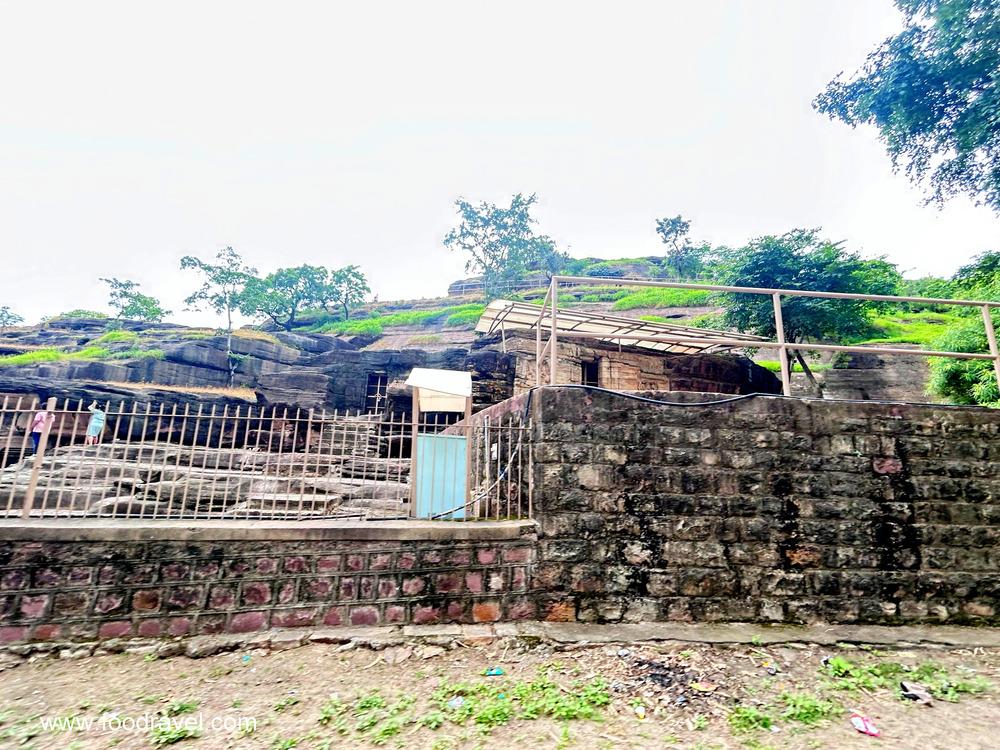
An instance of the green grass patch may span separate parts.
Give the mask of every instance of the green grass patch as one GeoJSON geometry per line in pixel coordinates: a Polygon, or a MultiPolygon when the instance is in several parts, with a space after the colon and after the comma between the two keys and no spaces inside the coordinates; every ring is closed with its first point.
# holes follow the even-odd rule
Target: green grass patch
{"type": "Polygon", "coordinates": [[[626,310],[642,308],[691,307],[707,306],[711,302],[712,292],[691,289],[651,288],[641,288],[622,297],[613,304],[612,309],[617,310],[626,310]]]}
{"type": "Polygon", "coordinates": [[[415,346],[442,343],[444,339],[441,335],[435,334],[423,334],[414,336],[408,339],[408,345],[413,345],[415,346]]]}
{"type": "Polygon", "coordinates": [[[161,360],[165,358],[165,352],[161,349],[145,349],[137,347],[132,347],[125,350],[111,353],[107,358],[114,360],[124,360],[147,359],[161,360]]]}
{"type": "Polygon", "coordinates": [[[945,333],[948,328],[966,320],[962,315],[954,313],[926,312],[897,312],[892,314],[876,315],[871,320],[873,335],[867,338],[849,342],[856,344],[907,344],[928,345],[945,333]]]}
{"type": "MultiPolygon", "coordinates": [[[[405,693],[390,696],[378,690],[357,696],[353,702],[345,702],[333,696],[322,706],[317,721],[320,725],[342,736],[368,740],[372,745],[398,744],[400,736],[412,737],[415,732],[435,732],[447,724],[463,727],[486,736],[495,728],[517,721],[528,721],[544,717],[563,722],[574,720],[598,720],[611,698],[605,683],[598,679],[587,682],[579,680],[567,685],[558,685],[543,672],[536,678],[528,681],[497,680],[453,683],[438,687],[431,695],[431,705],[422,711],[414,710],[415,698],[405,693]]],[[[415,739],[415,745],[428,746],[415,739]]]]}
{"type": "Polygon", "coordinates": [[[18,354],[0,357],[0,367],[9,366],[21,366],[32,365],[62,360],[66,357],[65,353],[60,350],[49,348],[25,352],[18,354]]]}
{"type": "Polygon", "coordinates": [[[137,333],[129,331],[110,331],[88,343],[95,345],[113,343],[132,343],[138,340],[139,337],[137,333]]]}
{"type": "Polygon", "coordinates": [[[412,310],[343,321],[339,320],[329,321],[312,326],[309,331],[339,335],[381,335],[386,328],[410,326],[427,326],[439,323],[449,326],[473,327],[486,307],[480,304],[466,304],[428,310],[412,310]]]}
{"type": "Polygon", "coordinates": [[[843,713],[844,709],[835,703],[811,695],[801,694],[785,693],[780,696],[785,706],[782,717],[788,720],[808,725],[812,725],[831,718],[843,713]]]}
{"type": "MultiPolygon", "coordinates": [[[[780,373],[780,362],[776,360],[754,360],[756,364],[775,373],[780,373]]],[[[833,369],[833,363],[810,363],[809,367],[812,372],[818,372],[833,369]]],[[[792,372],[803,372],[801,365],[797,362],[792,362],[792,372]]]]}
{"type": "Polygon", "coordinates": [[[739,733],[745,733],[760,730],[768,730],[774,725],[774,719],[768,714],[754,707],[738,706],[731,710],[727,719],[733,731],[739,733]]]}

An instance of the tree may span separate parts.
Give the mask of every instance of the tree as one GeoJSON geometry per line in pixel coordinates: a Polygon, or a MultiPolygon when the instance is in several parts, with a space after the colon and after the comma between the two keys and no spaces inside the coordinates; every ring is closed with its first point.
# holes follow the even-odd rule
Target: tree
{"type": "Polygon", "coordinates": [[[202,275],[202,286],[185,299],[185,304],[194,309],[200,309],[205,305],[218,314],[224,314],[226,318],[226,350],[229,367],[229,384],[232,384],[240,359],[232,350],[233,313],[241,307],[241,299],[250,280],[254,278],[257,270],[245,264],[243,258],[232,248],[228,246],[216,253],[215,263],[208,263],[193,256],[184,256],[181,260],[181,269],[194,269],[202,275]]]}
{"type": "Polygon", "coordinates": [[[292,331],[300,312],[310,308],[323,307],[335,298],[329,279],[329,271],[323,267],[303,265],[298,267],[279,269],[263,278],[251,278],[241,298],[241,310],[248,315],[266,317],[286,331],[292,331]]]}
{"type": "MultiPolygon", "coordinates": [[[[1000,406],[1000,394],[992,361],[938,358],[931,359],[930,391],[954,403],[1000,406]]],[[[953,275],[951,282],[960,297],[993,301],[1000,300],[1000,251],[983,252],[961,268],[953,275]]],[[[985,353],[989,351],[983,318],[979,308],[960,308],[967,319],[950,328],[938,339],[929,345],[932,350],[971,353],[985,353]]],[[[1000,321],[1000,315],[993,309],[992,316],[995,331],[1000,321]]]]}
{"type": "Polygon", "coordinates": [[[23,317],[12,311],[9,306],[3,305],[5,306],[0,307],[0,333],[5,333],[7,328],[13,326],[20,324],[24,321],[23,317]]]}
{"type": "Polygon", "coordinates": [[[460,250],[467,253],[466,268],[468,272],[481,274],[487,297],[494,298],[506,293],[531,269],[543,269],[552,274],[566,258],[556,250],[555,242],[549,237],[535,234],[533,225],[537,223],[530,212],[538,197],[534,194],[526,197],[520,193],[513,196],[509,207],[501,207],[485,202],[474,205],[460,197],[455,203],[461,222],[446,235],[443,242],[451,250],[460,250]]]}
{"type": "Polygon", "coordinates": [[[330,296],[328,302],[337,306],[342,309],[345,320],[349,319],[350,309],[363,303],[367,295],[371,292],[365,276],[356,265],[350,265],[330,272],[328,286],[330,296]]]}
{"type": "MultiPolygon", "coordinates": [[[[752,241],[742,248],[723,250],[720,272],[724,285],[872,294],[894,294],[898,288],[900,276],[894,265],[881,259],[865,260],[834,243],[819,239],[816,230],[797,229],[780,236],[766,236],[752,241]]],[[[799,343],[819,340],[838,341],[869,333],[871,313],[883,308],[885,303],[803,297],[786,297],[781,300],[786,341],[799,343]]],[[[776,330],[771,296],[734,293],[723,295],[724,323],[741,331],[774,338],[776,330]]],[[[793,353],[814,387],[819,391],[819,386],[801,351],[793,353]]]]}
{"type": "Polygon", "coordinates": [[[154,322],[159,322],[171,312],[162,308],[157,298],[137,292],[139,284],[134,281],[103,277],[99,279],[109,285],[110,289],[109,305],[117,312],[116,318],[154,322]]]}
{"type": "Polygon", "coordinates": [[[929,200],[938,202],[962,192],[1000,212],[1000,5],[994,0],[896,0],[897,7],[905,14],[905,30],[887,40],[869,56],[864,66],[847,81],[838,75],[814,101],[814,108],[853,127],[863,124],[875,125],[896,168],[903,166],[913,182],[929,183],[929,200]]]}
{"type": "Polygon", "coordinates": [[[673,217],[656,219],[656,230],[664,244],[668,246],[667,254],[662,265],[677,278],[697,278],[705,268],[705,260],[712,250],[708,244],[696,245],[692,244],[689,236],[690,222],[679,215],[673,217]]]}

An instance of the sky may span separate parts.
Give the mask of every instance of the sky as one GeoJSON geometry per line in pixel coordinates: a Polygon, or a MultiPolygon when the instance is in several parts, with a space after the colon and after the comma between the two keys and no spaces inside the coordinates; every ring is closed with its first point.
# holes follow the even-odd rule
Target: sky
{"type": "Polygon", "coordinates": [[[538,193],[538,228],[575,256],[618,257],[663,254],[654,219],[681,213],[692,222],[693,239],[733,245],[796,227],[813,227],[867,256],[885,255],[909,275],[948,274],[976,253],[1000,246],[1000,216],[961,198],[940,209],[924,205],[922,192],[893,169],[873,129],[852,129],[812,111],[811,101],[839,71],[851,72],[903,21],[890,0],[675,0],[599,2],[550,0],[381,2],[28,2],[0,0],[0,300],[30,321],[75,308],[107,310],[103,276],[133,279],[172,310],[175,322],[215,325],[212,313],[185,311],[183,299],[198,286],[193,272],[178,270],[183,254],[207,258],[229,244],[262,272],[307,263],[333,267],[358,263],[381,300],[440,296],[463,272],[463,258],[444,249],[441,239],[455,223],[455,198],[503,203],[515,192],[538,193]]]}

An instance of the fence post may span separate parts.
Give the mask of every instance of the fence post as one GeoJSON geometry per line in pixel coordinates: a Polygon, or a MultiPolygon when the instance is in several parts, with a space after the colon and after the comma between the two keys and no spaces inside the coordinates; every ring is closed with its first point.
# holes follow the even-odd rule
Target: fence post
{"type": "Polygon", "coordinates": [[[783,318],[779,293],[775,292],[772,297],[775,321],[777,343],[779,347],[779,360],[780,364],[783,395],[787,396],[791,395],[790,369],[784,329],[783,326],[783,318]]]}
{"type": "Polygon", "coordinates": [[[991,354],[993,355],[993,365],[998,388],[1000,391],[1000,348],[998,344],[995,328],[992,319],[989,305],[983,305],[981,309],[987,338],[991,354]]]}
{"type": "Polygon", "coordinates": [[[557,354],[557,303],[558,285],[557,278],[553,276],[551,282],[551,319],[550,349],[549,353],[550,359],[550,366],[549,385],[555,385],[557,378],[557,367],[558,363],[557,354]]]}
{"type": "MultiPolygon", "coordinates": [[[[49,435],[54,418],[49,419],[48,415],[43,423],[41,435],[39,441],[39,447],[34,456],[28,485],[22,510],[22,518],[29,518],[33,505],[39,476],[49,435]]],[[[45,410],[47,415],[55,410],[57,398],[51,397],[46,401],[45,410]]],[[[28,430],[31,431],[31,424],[29,420],[28,430]]]]}

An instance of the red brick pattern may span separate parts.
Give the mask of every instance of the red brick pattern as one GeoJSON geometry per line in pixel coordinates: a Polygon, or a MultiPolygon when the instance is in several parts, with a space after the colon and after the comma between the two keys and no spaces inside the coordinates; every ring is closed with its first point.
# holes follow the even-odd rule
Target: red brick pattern
{"type": "Polygon", "coordinates": [[[248,633],[274,627],[290,627],[461,622],[492,622],[502,619],[528,619],[536,614],[527,592],[535,541],[525,540],[444,544],[425,542],[256,542],[226,543],[140,542],[7,542],[0,544],[0,642],[39,640],[174,636],[227,632],[248,633]]]}

